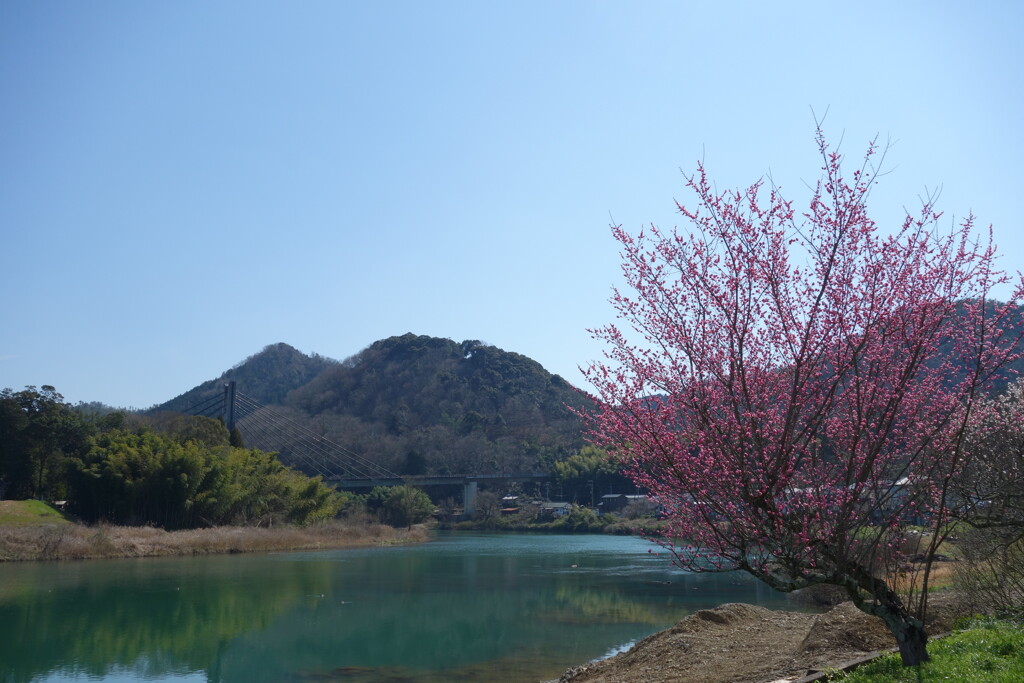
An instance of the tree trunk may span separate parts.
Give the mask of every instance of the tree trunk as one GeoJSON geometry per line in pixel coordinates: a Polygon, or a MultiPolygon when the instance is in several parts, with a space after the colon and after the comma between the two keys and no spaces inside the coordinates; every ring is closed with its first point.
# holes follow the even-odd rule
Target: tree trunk
{"type": "Polygon", "coordinates": [[[902,633],[896,633],[898,644],[903,666],[917,666],[930,659],[926,646],[928,637],[923,627],[913,624],[905,624],[902,633]]]}
{"type": "Polygon", "coordinates": [[[847,580],[836,582],[845,586],[852,600],[861,611],[881,618],[896,639],[901,657],[904,666],[917,666],[930,659],[926,648],[928,636],[922,620],[910,614],[900,597],[884,581],[873,576],[861,566],[853,564],[848,567],[847,580]],[[872,600],[868,601],[865,596],[871,596],[872,600]]]}

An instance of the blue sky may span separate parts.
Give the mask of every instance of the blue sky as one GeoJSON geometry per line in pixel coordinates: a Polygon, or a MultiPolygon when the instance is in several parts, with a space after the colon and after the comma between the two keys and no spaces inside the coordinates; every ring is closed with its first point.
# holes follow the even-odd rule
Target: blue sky
{"type": "Polygon", "coordinates": [[[513,2],[69,2],[13,0],[0,4],[0,253],[5,282],[0,299],[0,387],[52,384],[71,402],[98,400],[115,406],[148,407],[212,378],[269,344],[280,342],[342,360],[381,338],[408,332],[485,342],[529,356],[579,386],[579,366],[601,357],[587,330],[612,321],[611,289],[619,280],[617,249],[607,229],[611,219],[630,228],[678,223],[673,199],[686,200],[681,174],[702,157],[720,188],[749,184],[769,171],[790,197],[802,200],[817,173],[811,112],[828,113],[824,129],[854,157],[875,133],[895,143],[887,158],[891,171],[874,197],[875,219],[891,224],[928,189],[943,188],[939,206],[953,217],[972,211],[994,228],[1007,270],[1019,269],[1024,251],[1018,203],[1024,187],[1024,48],[1019,38],[1024,12],[1019,2],[513,2]]]}

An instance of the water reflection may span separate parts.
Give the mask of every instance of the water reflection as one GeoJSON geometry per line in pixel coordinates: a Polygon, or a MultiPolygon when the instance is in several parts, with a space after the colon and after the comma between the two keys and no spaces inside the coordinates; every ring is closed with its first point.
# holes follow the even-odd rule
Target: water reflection
{"type": "Polygon", "coordinates": [[[146,677],[211,670],[224,648],[241,634],[265,628],[278,616],[329,584],[329,568],[308,563],[276,576],[269,584],[256,564],[232,562],[230,558],[201,558],[189,560],[139,560],[65,564],[25,564],[0,567],[0,658],[5,681],[28,681],[48,670],[97,677],[128,671],[146,677]]]}
{"type": "Polygon", "coordinates": [[[644,541],[629,538],[484,535],[462,535],[415,547],[269,555],[0,566],[0,680],[13,682],[85,678],[129,681],[199,674],[208,681],[311,680],[365,681],[526,680],[557,676],[563,668],[598,657],[674,622],[690,611],[734,600],[779,606],[783,599],[757,584],[722,575],[686,575],[672,569],[665,559],[649,556],[644,541]]]}

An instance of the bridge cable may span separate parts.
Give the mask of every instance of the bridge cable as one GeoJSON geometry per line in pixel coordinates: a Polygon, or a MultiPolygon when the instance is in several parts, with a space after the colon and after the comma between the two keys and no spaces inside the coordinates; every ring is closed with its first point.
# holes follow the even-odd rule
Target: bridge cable
{"type": "MultiPolygon", "coordinates": [[[[398,479],[398,475],[371,461],[314,432],[293,420],[262,404],[241,392],[236,391],[236,405],[241,405],[248,411],[247,416],[258,415],[257,419],[273,425],[279,431],[296,439],[298,445],[305,446],[307,450],[317,454],[334,466],[351,472],[358,477],[371,479],[375,478],[398,479]]],[[[306,456],[307,463],[311,460],[311,456],[306,456]]],[[[317,471],[324,471],[321,467],[317,467],[317,471]]]]}
{"type": "Polygon", "coordinates": [[[210,417],[206,413],[211,411],[214,408],[219,408],[219,413],[223,413],[224,401],[224,397],[221,393],[194,404],[181,412],[193,415],[210,417]]]}
{"type": "MultiPolygon", "coordinates": [[[[286,455],[280,445],[280,429],[273,421],[262,416],[258,409],[247,403],[239,402],[236,406],[236,424],[246,429],[255,439],[250,438],[251,445],[267,451],[277,451],[281,455],[286,455]]],[[[301,452],[296,452],[289,450],[287,454],[296,466],[304,467],[325,476],[331,476],[332,472],[317,461],[301,452]]]]}
{"type": "Polygon", "coordinates": [[[335,462],[339,462],[337,455],[341,454],[345,456],[339,464],[357,465],[357,468],[370,476],[397,478],[395,474],[367,459],[361,457],[324,437],[313,432],[304,426],[268,407],[260,404],[250,397],[240,393],[239,397],[247,408],[260,411],[260,416],[267,415],[276,427],[292,436],[297,438],[301,444],[327,458],[335,462]]]}
{"type": "MultiPolygon", "coordinates": [[[[279,434],[273,424],[254,415],[250,415],[237,420],[235,424],[241,424],[244,429],[250,436],[250,446],[269,452],[278,452],[279,456],[287,455],[280,449],[276,447],[274,436],[279,434]]],[[[315,473],[326,477],[331,475],[330,471],[322,466],[314,459],[307,457],[303,457],[301,453],[288,452],[287,458],[290,462],[286,463],[310,473],[315,473]]]]}
{"type": "Polygon", "coordinates": [[[282,429],[280,424],[275,420],[263,414],[265,407],[261,410],[256,410],[252,405],[243,403],[239,412],[243,414],[241,420],[245,421],[245,427],[257,430],[257,436],[262,437],[266,449],[278,451],[281,455],[285,455],[290,459],[296,461],[295,465],[305,464],[308,468],[328,477],[336,475],[323,465],[321,461],[309,456],[308,449],[304,449],[301,439],[287,443],[281,443],[282,429]]]}

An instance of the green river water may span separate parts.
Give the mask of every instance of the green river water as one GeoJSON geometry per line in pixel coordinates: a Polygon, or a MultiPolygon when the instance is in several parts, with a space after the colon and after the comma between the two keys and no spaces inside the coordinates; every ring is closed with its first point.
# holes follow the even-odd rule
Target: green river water
{"type": "Polygon", "coordinates": [[[672,567],[667,556],[648,553],[654,546],[641,538],[592,535],[532,535],[453,533],[418,546],[274,554],[0,565],[0,682],[120,681],[344,681],[348,682],[535,681],[558,677],[565,668],[611,654],[697,610],[730,601],[793,609],[784,597],[738,574],[686,574],[672,567]]]}

